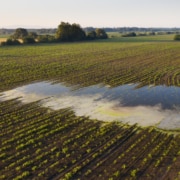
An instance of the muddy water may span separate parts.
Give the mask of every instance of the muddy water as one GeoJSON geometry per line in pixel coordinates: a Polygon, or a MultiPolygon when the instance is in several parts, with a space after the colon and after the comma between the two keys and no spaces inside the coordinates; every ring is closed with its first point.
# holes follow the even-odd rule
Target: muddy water
{"type": "Polygon", "coordinates": [[[97,85],[78,89],[75,87],[68,87],[63,84],[52,84],[49,82],[38,82],[7,91],[2,93],[1,101],[18,97],[21,97],[21,102],[26,103],[33,102],[38,100],[42,100],[42,106],[50,108],[56,110],[69,107],[75,112],[77,116],[87,116],[91,118],[106,121],[120,121],[124,123],[132,124],[136,123],[143,127],[150,126],[155,126],[162,129],[166,129],[171,130],[180,129],[180,88],[172,86],[171,87],[163,86],[146,86],[138,89],[136,84],[132,84],[120,86],[115,88],[111,88],[106,86],[101,85],[97,85]]]}

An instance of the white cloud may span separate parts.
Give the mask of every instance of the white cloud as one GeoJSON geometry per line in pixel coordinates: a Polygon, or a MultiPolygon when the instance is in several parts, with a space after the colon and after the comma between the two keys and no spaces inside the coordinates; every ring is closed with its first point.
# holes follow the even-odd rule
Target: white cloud
{"type": "Polygon", "coordinates": [[[100,95],[96,94],[98,95],[92,96],[81,96],[83,97],[75,96],[62,96],[59,98],[53,97],[43,104],[43,106],[56,110],[68,107],[72,107],[77,116],[87,116],[93,119],[96,119],[104,121],[120,121],[124,123],[127,123],[131,125],[136,124],[136,123],[143,127],[152,126],[156,126],[163,129],[175,129],[180,128],[180,112],[179,112],[175,110],[162,110],[161,106],[160,105],[152,106],[143,106],[127,107],[119,105],[119,100],[118,102],[114,101],[109,101],[105,99],[97,100],[98,99],[100,95]]]}
{"type": "Polygon", "coordinates": [[[44,95],[37,92],[31,93],[26,91],[26,88],[22,87],[23,88],[19,88],[5,92],[4,92],[2,97],[0,97],[1,100],[6,100],[14,98],[21,97],[21,101],[24,103],[28,103],[44,99],[42,102],[42,106],[50,108],[54,110],[71,107],[77,116],[87,116],[92,119],[96,119],[104,121],[120,121],[124,123],[127,123],[131,125],[136,124],[136,123],[143,127],[150,126],[157,126],[158,128],[167,129],[173,130],[174,129],[180,128],[180,112],[178,109],[170,110],[163,110],[160,105],[150,106],[136,106],[132,107],[126,106],[122,106],[119,100],[117,101],[114,100],[110,101],[106,98],[102,98],[102,94],[95,94],[79,95],[71,94],[71,92],[64,92],[60,95],[56,95],[52,96],[48,95],[44,95]],[[50,97],[48,99],[44,98],[50,97]]]}

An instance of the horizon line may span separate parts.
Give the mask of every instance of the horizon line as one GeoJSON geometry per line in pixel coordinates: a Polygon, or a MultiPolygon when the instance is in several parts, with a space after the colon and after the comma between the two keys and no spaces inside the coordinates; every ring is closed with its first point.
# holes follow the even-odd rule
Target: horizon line
{"type": "MultiPolygon", "coordinates": [[[[109,26],[100,27],[96,26],[86,26],[84,27],[80,26],[83,28],[109,28],[113,29],[120,28],[142,28],[149,29],[147,28],[157,29],[155,28],[164,29],[180,29],[180,27],[176,26],[178,27],[172,27],[154,26],[150,27],[152,26],[147,27],[149,26],[113,26],[115,27],[109,26]]],[[[35,26],[28,26],[18,25],[16,26],[17,25],[13,26],[0,27],[0,29],[15,29],[19,28],[32,29],[56,29],[59,27],[51,27],[35,26]]]]}

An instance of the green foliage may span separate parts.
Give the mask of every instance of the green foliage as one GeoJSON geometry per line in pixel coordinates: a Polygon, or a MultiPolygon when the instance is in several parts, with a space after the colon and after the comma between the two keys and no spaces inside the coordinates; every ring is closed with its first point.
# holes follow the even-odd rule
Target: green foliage
{"type": "Polygon", "coordinates": [[[131,177],[136,177],[137,171],[136,169],[135,169],[131,171],[131,177]]]}
{"type": "Polygon", "coordinates": [[[178,133],[175,135],[170,135],[151,128],[142,128],[135,126],[126,126],[119,122],[114,123],[112,122],[106,123],[92,120],[86,117],[78,117],[69,109],[64,109],[48,112],[46,108],[40,107],[38,102],[35,103],[23,104],[16,100],[10,100],[6,101],[0,101],[0,105],[1,127],[0,136],[2,140],[0,150],[4,155],[0,156],[1,164],[0,177],[7,179],[33,179],[39,177],[49,179],[76,179],[91,179],[96,179],[97,175],[101,175],[101,179],[106,179],[110,178],[117,179],[122,177],[125,179],[139,179],[145,177],[149,174],[152,176],[163,176],[165,167],[171,167],[166,173],[167,176],[172,174],[176,175],[179,171],[178,164],[180,148],[180,137],[178,133]],[[149,158],[149,153],[151,153],[153,158],[149,158]],[[158,168],[154,168],[157,163],[158,161],[158,168]],[[89,148],[93,149],[87,154],[89,148]],[[136,155],[137,159],[132,158],[136,155]],[[57,158],[57,153],[59,154],[57,158]]]}
{"type": "Polygon", "coordinates": [[[61,22],[61,23],[58,27],[57,31],[56,32],[56,38],[60,41],[70,41],[71,33],[71,25],[69,23],[61,22]]]}
{"type": "Polygon", "coordinates": [[[101,29],[100,28],[96,29],[94,32],[94,30],[87,32],[86,39],[88,40],[103,39],[107,39],[108,37],[108,36],[104,29],[101,29]]]}
{"type": "Polygon", "coordinates": [[[28,34],[28,38],[29,37],[36,39],[38,36],[36,32],[29,32],[28,34]]]}
{"type": "MultiPolygon", "coordinates": [[[[5,89],[15,86],[34,81],[49,80],[53,79],[66,82],[72,84],[78,84],[82,86],[90,85],[102,82],[111,86],[116,86],[127,83],[139,83],[143,85],[155,84],[162,85],[173,85],[180,86],[179,71],[180,66],[179,53],[180,44],[174,41],[161,43],[157,42],[136,42],[128,41],[129,38],[121,38],[121,40],[125,39],[127,43],[119,43],[109,42],[105,40],[107,43],[92,42],[63,44],[51,44],[45,45],[41,44],[29,47],[25,46],[20,48],[16,46],[7,51],[3,50],[7,47],[0,48],[1,59],[0,62],[1,69],[0,74],[1,79],[0,84],[0,90],[5,89]],[[19,57],[17,58],[9,58],[10,53],[14,57],[19,57]],[[115,59],[113,64],[111,59],[115,59]],[[8,66],[3,63],[8,62],[8,66]],[[165,58],[167,62],[163,62],[165,58]],[[119,59],[123,60],[120,63],[119,59]],[[146,67],[148,63],[148,68],[146,67]]],[[[130,39],[143,38],[148,38],[146,37],[138,37],[132,38],[130,39]]]]}
{"type": "Polygon", "coordinates": [[[136,35],[136,33],[134,32],[130,32],[132,33],[123,34],[122,37],[135,37],[136,35]]]}
{"type": "Polygon", "coordinates": [[[107,39],[108,37],[108,36],[104,30],[105,29],[97,29],[88,33],[86,37],[86,35],[85,31],[80,27],[80,25],[75,23],[71,24],[65,22],[61,22],[58,27],[55,36],[49,35],[37,35],[37,33],[35,32],[29,32],[25,29],[24,28],[20,28],[16,29],[14,33],[10,38],[15,40],[13,42],[9,42],[11,41],[0,43],[4,46],[5,45],[12,45],[16,44],[17,41],[15,42],[16,39],[21,39],[24,45],[25,44],[32,44],[36,42],[36,40],[41,43],[63,42],[70,42],[87,40],[100,39],[107,39]]]}
{"type": "Polygon", "coordinates": [[[71,24],[63,22],[61,22],[61,23],[58,27],[56,34],[56,39],[57,37],[58,41],[66,42],[77,41],[81,41],[87,39],[87,40],[102,39],[107,39],[108,37],[108,36],[104,29],[101,29],[99,28],[94,31],[94,30],[88,32],[87,35],[85,33],[81,27],[79,26],[81,25],[75,24],[75,23],[71,25],[71,24]]]}
{"type": "Polygon", "coordinates": [[[99,28],[94,31],[89,31],[87,34],[87,38],[88,40],[101,39],[107,39],[108,37],[108,36],[104,29],[101,29],[99,28]]]}
{"type": "Polygon", "coordinates": [[[107,39],[108,37],[108,36],[104,29],[97,28],[95,31],[96,33],[96,37],[99,39],[107,39]]]}
{"type": "Polygon", "coordinates": [[[27,37],[29,36],[25,37],[22,39],[24,44],[34,44],[35,43],[35,39],[32,37],[27,37]]]}
{"type": "Polygon", "coordinates": [[[37,41],[40,43],[51,43],[56,42],[56,40],[54,36],[50,35],[40,35],[37,37],[37,41]]]}
{"type": "Polygon", "coordinates": [[[80,26],[80,25],[74,23],[74,24],[71,25],[71,40],[74,41],[80,41],[85,40],[86,36],[84,31],[83,30],[80,26]]]}
{"type": "Polygon", "coordinates": [[[62,22],[61,23],[58,27],[56,34],[56,37],[58,41],[66,42],[75,41],[80,41],[85,40],[86,36],[85,37],[85,33],[80,26],[81,25],[76,24],[72,24],[72,25],[68,23],[62,22]]]}
{"type": "Polygon", "coordinates": [[[21,39],[24,44],[31,44],[35,43],[35,39],[37,38],[37,34],[34,32],[27,33],[29,32],[25,29],[23,28],[19,28],[17,29],[16,29],[15,33],[12,35],[10,39],[9,39],[5,42],[1,43],[1,45],[17,45],[21,43],[16,39],[21,39]]]}
{"type": "Polygon", "coordinates": [[[23,39],[23,38],[28,36],[28,31],[26,29],[22,28],[18,28],[14,31],[16,32],[12,35],[12,38],[17,39],[23,39]]]}
{"type": "Polygon", "coordinates": [[[174,37],[174,40],[180,40],[180,34],[176,34],[174,37]]]}
{"type": "Polygon", "coordinates": [[[97,38],[96,33],[95,31],[91,31],[87,33],[87,39],[89,40],[93,40],[97,38]]]}

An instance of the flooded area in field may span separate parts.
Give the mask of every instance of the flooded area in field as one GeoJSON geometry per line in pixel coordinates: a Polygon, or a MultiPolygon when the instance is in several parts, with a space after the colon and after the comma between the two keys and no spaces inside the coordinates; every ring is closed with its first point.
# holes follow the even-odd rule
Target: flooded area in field
{"type": "Polygon", "coordinates": [[[87,116],[92,119],[96,119],[104,121],[119,121],[123,123],[133,124],[137,124],[144,127],[149,126],[155,126],[162,129],[173,130],[180,129],[180,88],[173,86],[168,87],[166,86],[146,86],[141,88],[137,88],[137,84],[131,84],[119,86],[120,87],[111,88],[107,86],[100,85],[96,85],[88,87],[83,88],[69,87],[63,84],[52,84],[49,82],[38,82],[1,93],[0,99],[1,101],[15,98],[20,97],[22,102],[25,103],[33,102],[38,100],[42,100],[41,103],[43,107],[48,107],[54,110],[71,107],[77,116],[87,116]]]}

